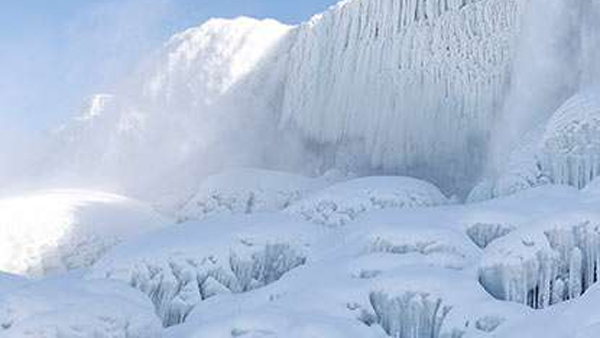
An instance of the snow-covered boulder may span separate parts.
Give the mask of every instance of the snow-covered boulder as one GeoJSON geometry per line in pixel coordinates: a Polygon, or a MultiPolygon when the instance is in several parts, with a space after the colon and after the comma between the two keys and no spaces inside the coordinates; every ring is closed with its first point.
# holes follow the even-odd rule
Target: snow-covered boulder
{"type": "Polygon", "coordinates": [[[0,294],[0,338],[76,338],[89,337],[134,338],[159,338],[163,335],[159,319],[155,316],[151,303],[140,293],[121,283],[105,281],[83,281],[71,277],[45,280],[31,283],[19,289],[8,293],[0,294]]]}
{"type": "Polygon", "coordinates": [[[441,214],[433,212],[411,213],[398,212],[390,210],[366,215],[350,226],[345,241],[355,241],[350,245],[358,248],[361,258],[355,263],[361,263],[356,266],[368,266],[355,273],[359,276],[372,276],[390,267],[389,262],[392,266],[407,265],[432,266],[451,269],[460,270],[473,266],[478,259],[480,252],[479,248],[457,227],[453,227],[441,214]],[[370,271],[367,267],[371,265],[383,267],[370,271]]]}
{"type": "Polygon", "coordinates": [[[481,284],[496,298],[525,304],[534,308],[542,308],[571,299],[578,298],[600,278],[598,270],[600,263],[600,214],[570,213],[560,214],[539,220],[494,242],[485,250],[479,270],[481,284]]]}
{"type": "Polygon", "coordinates": [[[204,180],[195,196],[191,199],[179,213],[179,217],[183,220],[192,219],[202,219],[213,214],[249,214],[259,212],[272,212],[284,209],[311,192],[323,187],[325,180],[312,179],[296,175],[273,171],[254,169],[237,169],[210,176],[204,180]]]}
{"type": "Polygon", "coordinates": [[[146,204],[120,196],[92,191],[70,190],[56,190],[31,193],[15,197],[0,199],[0,271],[28,275],[41,275],[88,267],[113,247],[124,240],[161,227],[165,221],[146,204]]]}
{"type": "Polygon", "coordinates": [[[356,179],[334,185],[305,198],[287,209],[289,213],[300,215],[306,219],[316,223],[331,226],[344,225],[354,220],[362,214],[369,211],[393,208],[409,208],[437,206],[449,203],[448,199],[442,194],[438,188],[428,182],[406,177],[393,177],[368,177],[356,179]]]}
{"type": "Polygon", "coordinates": [[[548,172],[555,183],[568,184],[581,188],[600,174],[600,90],[596,88],[581,92],[568,99],[556,112],[548,123],[540,145],[540,156],[543,169],[548,172]]]}
{"type": "Polygon", "coordinates": [[[218,295],[233,293],[243,293],[269,284],[276,281],[289,271],[306,263],[314,236],[314,225],[298,220],[291,219],[283,215],[263,214],[254,216],[218,217],[199,223],[189,222],[158,231],[118,247],[95,266],[90,276],[94,278],[107,278],[123,281],[145,293],[152,301],[165,326],[181,323],[198,303],[218,295]]]}

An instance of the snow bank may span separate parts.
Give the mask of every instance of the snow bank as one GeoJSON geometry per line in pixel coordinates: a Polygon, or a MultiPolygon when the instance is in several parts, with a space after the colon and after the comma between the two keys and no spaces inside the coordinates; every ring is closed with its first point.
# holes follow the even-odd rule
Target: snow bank
{"type": "Polygon", "coordinates": [[[133,338],[158,338],[163,335],[159,320],[153,313],[151,304],[142,295],[120,283],[103,281],[83,281],[71,278],[61,278],[35,282],[9,293],[0,294],[0,338],[40,338],[71,338],[94,337],[133,338]]]}
{"type": "Polygon", "coordinates": [[[480,282],[491,294],[500,299],[522,303],[534,308],[543,308],[567,300],[577,298],[599,279],[598,268],[600,264],[600,214],[568,213],[540,220],[493,243],[486,249],[480,267],[480,282]]]}
{"type": "Polygon", "coordinates": [[[110,249],[124,240],[158,228],[166,222],[148,206],[136,201],[121,196],[91,191],[69,190],[57,190],[36,192],[15,197],[0,199],[0,270],[17,274],[40,275],[87,267],[93,264],[110,249]]]}
{"type": "Polygon", "coordinates": [[[445,196],[432,184],[412,178],[402,177],[366,177],[337,184],[318,192],[291,206],[287,211],[290,213],[300,215],[306,219],[316,223],[331,226],[338,226],[347,224],[366,212],[372,210],[392,208],[404,208],[427,207],[445,204],[449,202],[445,196]]]}
{"type": "Polygon", "coordinates": [[[231,214],[247,214],[259,212],[273,212],[286,208],[307,194],[324,186],[324,182],[320,180],[279,172],[255,169],[237,169],[210,176],[204,180],[196,194],[179,213],[179,218],[184,220],[191,219],[202,219],[210,215],[226,213],[231,214]]]}
{"type": "Polygon", "coordinates": [[[205,222],[196,223],[190,222],[159,231],[126,244],[116,249],[95,266],[91,274],[92,278],[107,278],[123,281],[145,293],[154,303],[157,313],[162,319],[165,326],[181,323],[198,303],[221,294],[246,292],[269,284],[276,281],[289,271],[306,263],[314,230],[312,225],[275,215],[259,215],[255,216],[213,218],[205,222]]]}

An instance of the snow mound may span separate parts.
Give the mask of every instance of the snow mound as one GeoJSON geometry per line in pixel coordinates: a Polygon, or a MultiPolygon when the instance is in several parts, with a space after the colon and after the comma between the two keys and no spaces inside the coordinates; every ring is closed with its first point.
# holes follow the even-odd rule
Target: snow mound
{"type": "Polygon", "coordinates": [[[236,169],[206,178],[199,188],[197,193],[180,212],[180,218],[184,220],[195,219],[202,219],[210,215],[225,213],[232,214],[247,214],[259,212],[272,212],[284,209],[309,193],[322,187],[324,183],[318,180],[280,172],[255,169],[236,169]]]}
{"type": "Polygon", "coordinates": [[[7,338],[71,338],[94,337],[131,338],[159,338],[162,334],[160,322],[153,312],[151,304],[141,294],[120,283],[104,281],[83,281],[70,278],[58,278],[32,283],[18,290],[0,295],[0,337],[7,338]]]}
{"type": "Polygon", "coordinates": [[[139,202],[120,196],[99,192],[76,190],[58,190],[37,192],[15,197],[0,199],[0,271],[26,275],[40,275],[63,272],[67,270],[89,267],[110,249],[124,240],[158,228],[164,224],[164,220],[149,207],[139,202]]]}
{"type": "Polygon", "coordinates": [[[188,222],[174,227],[153,233],[119,247],[95,266],[91,274],[92,278],[107,278],[123,281],[142,291],[153,301],[157,312],[166,327],[183,322],[191,311],[198,303],[221,294],[242,293],[267,285],[276,281],[289,271],[306,263],[312,239],[312,225],[282,216],[266,215],[215,218],[199,223],[188,222]]]}
{"type": "Polygon", "coordinates": [[[424,181],[406,177],[366,177],[337,184],[316,193],[304,199],[288,208],[288,212],[299,215],[310,221],[320,224],[331,226],[339,226],[344,225],[354,220],[364,213],[373,210],[378,210],[392,208],[404,208],[427,207],[448,204],[448,200],[437,187],[424,181]]]}
{"type": "Polygon", "coordinates": [[[541,160],[544,170],[548,171],[554,182],[564,184],[569,184],[581,188],[600,174],[600,90],[596,89],[578,93],[566,101],[557,111],[548,123],[541,141],[541,160]]]}
{"type": "Polygon", "coordinates": [[[600,214],[568,213],[540,220],[532,225],[514,232],[493,243],[486,249],[482,259],[479,272],[481,284],[496,298],[525,304],[533,308],[544,308],[554,304],[579,297],[599,279],[598,269],[600,265],[600,214]]]}
{"type": "MultiPolygon", "coordinates": [[[[433,214],[428,217],[417,217],[416,213],[411,216],[390,211],[366,215],[351,228],[349,238],[357,242],[352,245],[361,248],[363,257],[359,260],[363,263],[370,261],[376,265],[382,264],[386,265],[386,261],[392,260],[394,265],[411,265],[432,266],[460,270],[472,266],[477,260],[481,251],[460,231],[447,226],[443,221],[441,223],[433,214]]],[[[359,275],[366,276],[372,275],[378,271],[361,270],[359,275]]]]}

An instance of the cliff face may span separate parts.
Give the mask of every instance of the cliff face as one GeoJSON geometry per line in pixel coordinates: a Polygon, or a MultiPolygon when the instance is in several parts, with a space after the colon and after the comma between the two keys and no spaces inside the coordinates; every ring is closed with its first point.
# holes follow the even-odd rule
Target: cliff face
{"type": "Polygon", "coordinates": [[[433,180],[447,189],[467,185],[481,172],[490,132],[502,101],[509,76],[520,8],[518,0],[475,1],[375,0],[357,0],[344,2],[298,28],[297,37],[289,54],[281,123],[300,129],[307,138],[320,144],[333,145],[335,157],[333,165],[354,166],[342,154],[350,144],[361,153],[358,162],[368,170],[410,174],[433,180]]]}

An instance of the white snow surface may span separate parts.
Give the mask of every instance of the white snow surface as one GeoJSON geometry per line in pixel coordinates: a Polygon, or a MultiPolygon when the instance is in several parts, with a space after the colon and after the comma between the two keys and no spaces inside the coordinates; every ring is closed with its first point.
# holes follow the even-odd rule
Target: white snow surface
{"type": "Polygon", "coordinates": [[[31,283],[6,293],[0,293],[0,338],[82,338],[87,337],[110,338],[159,338],[163,335],[160,322],[154,314],[150,302],[139,293],[123,284],[109,281],[84,281],[71,277],[60,277],[31,283]]]}
{"type": "Polygon", "coordinates": [[[166,221],[149,206],[137,201],[117,195],[92,191],[78,190],[48,190],[28,193],[18,196],[0,199],[0,271],[24,275],[38,276],[63,272],[69,270],[89,267],[114,246],[123,241],[138,235],[161,227],[166,221]]]}

